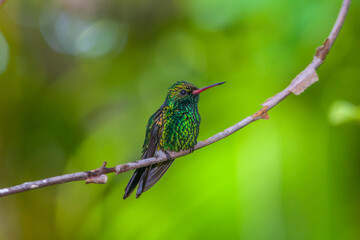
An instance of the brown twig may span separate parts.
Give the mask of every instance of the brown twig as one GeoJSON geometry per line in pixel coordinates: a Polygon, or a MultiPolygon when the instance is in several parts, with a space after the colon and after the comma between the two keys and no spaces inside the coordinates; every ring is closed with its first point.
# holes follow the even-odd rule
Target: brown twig
{"type": "MultiPolygon", "coordinates": [[[[194,150],[197,150],[225,138],[256,120],[269,118],[268,111],[292,93],[299,95],[312,84],[318,80],[316,70],[323,62],[338,35],[347,14],[351,0],[344,0],[336,21],[329,36],[325,41],[323,45],[317,49],[316,53],[312,61],[285,89],[269,99],[264,103],[262,108],[251,116],[247,117],[241,121],[219,133],[205,140],[200,142],[195,146],[194,150]]],[[[106,161],[100,168],[90,171],[80,172],[58,176],[37,181],[24,183],[16,186],[0,189],[0,197],[52,185],[75,181],[86,180],[86,183],[107,183],[107,173],[115,172],[118,174],[142,167],[165,161],[167,156],[158,156],[124,164],[121,164],[111,168],[106,168],[106,161]]],[[[189,150],[176,152],[171,152],[170,155],[173,158],[178,158],[190,154],[189,150]]]]}

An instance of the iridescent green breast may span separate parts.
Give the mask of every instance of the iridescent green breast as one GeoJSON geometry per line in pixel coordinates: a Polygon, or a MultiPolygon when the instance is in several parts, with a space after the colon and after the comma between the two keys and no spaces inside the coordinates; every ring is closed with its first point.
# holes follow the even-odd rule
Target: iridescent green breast
{"type": "Polygon", "coordinates": [[[164,119],[164,123],[160,138],[159,147],[160,149],[174,151],[186,150],[187,149],[192,148],[196,145],[199,132],[199,127],[201,119],[197,109],[197,104],[187,104],[176,108],[168,108],[163,111],[165,117],[164,119]]]}

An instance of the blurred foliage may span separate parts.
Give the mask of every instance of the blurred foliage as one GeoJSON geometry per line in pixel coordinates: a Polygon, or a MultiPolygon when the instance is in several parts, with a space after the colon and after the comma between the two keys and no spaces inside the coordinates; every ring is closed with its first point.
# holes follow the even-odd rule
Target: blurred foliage
{"type": "MultiPolygon", "coordinates": [[[[311,60],[316,48],[325,40],[336,18],[341,0],[272,1],[260,0],[247,1],[225,0],[120,0],[94,0],[22,1],[8,0],[0,11],[0,188],[61,174],[98,168],[105,160],[110,166],[139,159],[147,119],[163,102],[168,86],[179,80],[187,80],[200,87],[223,80],[228,83],[201,95],[199,107],[202,118],[199,140],[203,140],[255,112],[266,99],[284,88],[311,60]]],[[[359,2],[353,1],[348,18],[324,65],[319,70],[320,80],[299,97],[292,96],[270,111],[270,120],[257,122],[224,140],[176,161],[161,181],[138,199],[122,200],[123,191],[132,173],[110,176],[107,185],[86,185],[82,182],[64,184],[19,194],[0,199],[0,239],[147,239],[238,239],[251,240],[358,239],[360,234],[360,182],[359,116],[360,96],[359,39],[360,35],[359,2]]]]}
{"type": "Polygon", "coordinates": [[[342,124],[351,121],[360,121],[360,107],[354,105],[348,102],[339,100],[339,101],[334,102],[331,107],[329,113],[329,120],[335,125],[342,124]]]}

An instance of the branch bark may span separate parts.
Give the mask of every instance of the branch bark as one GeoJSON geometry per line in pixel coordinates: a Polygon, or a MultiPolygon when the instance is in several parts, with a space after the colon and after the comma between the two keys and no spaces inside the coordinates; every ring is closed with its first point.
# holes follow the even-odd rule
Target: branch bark
{"type": "MultiPolygon", "coordinates": [[[[262,104],[263,108],[262,108],[252,115],[245,118],[245,119],[205,140],[200,142],[195,146],[194,150],[200,149],[227,137],[232,134],[251,123],[260,119],[269,119],[268,111],[279,103],[292,93],[299,95],[311,85],[318,80],[318,76],[316,70],[324,61],[339,33],[346,17],[351,0],[343,0],[343,2],[337,19],[328,37],[325,41],[323,45],[318,48],[312,62],[300,73],[292,81],[285,89],[267,100],[262,104]]],[[[157,163],[166,161],[166,156],[158,156],[123,164],[121,164],[111,168],[106,168],[106,162],[99,168],[94,170],[74,173],[49,178],[32,182],[27,182],[16,186],[0,189],[0,197],[31,190],[52,185],[75,181],[86,180],[86,183],[97,183],[99,184],[107,182],[107,176],[106,174],[114,172],[118,174],[157,163]]],[[[187,155],[191,152],[187,150],[185,151],[175,152],[171,152],[170,155],[173,158],[178,158],[187,155]]]]}

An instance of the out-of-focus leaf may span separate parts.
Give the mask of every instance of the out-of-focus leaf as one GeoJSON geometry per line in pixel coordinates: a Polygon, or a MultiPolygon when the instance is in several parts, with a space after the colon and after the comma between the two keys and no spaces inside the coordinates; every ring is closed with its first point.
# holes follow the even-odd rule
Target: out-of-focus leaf
{"type": "Polygon", "coordinates": [[[330,108],[328,117],[330,122],[334,125],[338,125],[351,121],[356,120],[360,120],[360,107],[356,106],[351,103],[344,101],[338,100],[340,101],[335,101],[331,106],[330,108]]]}

